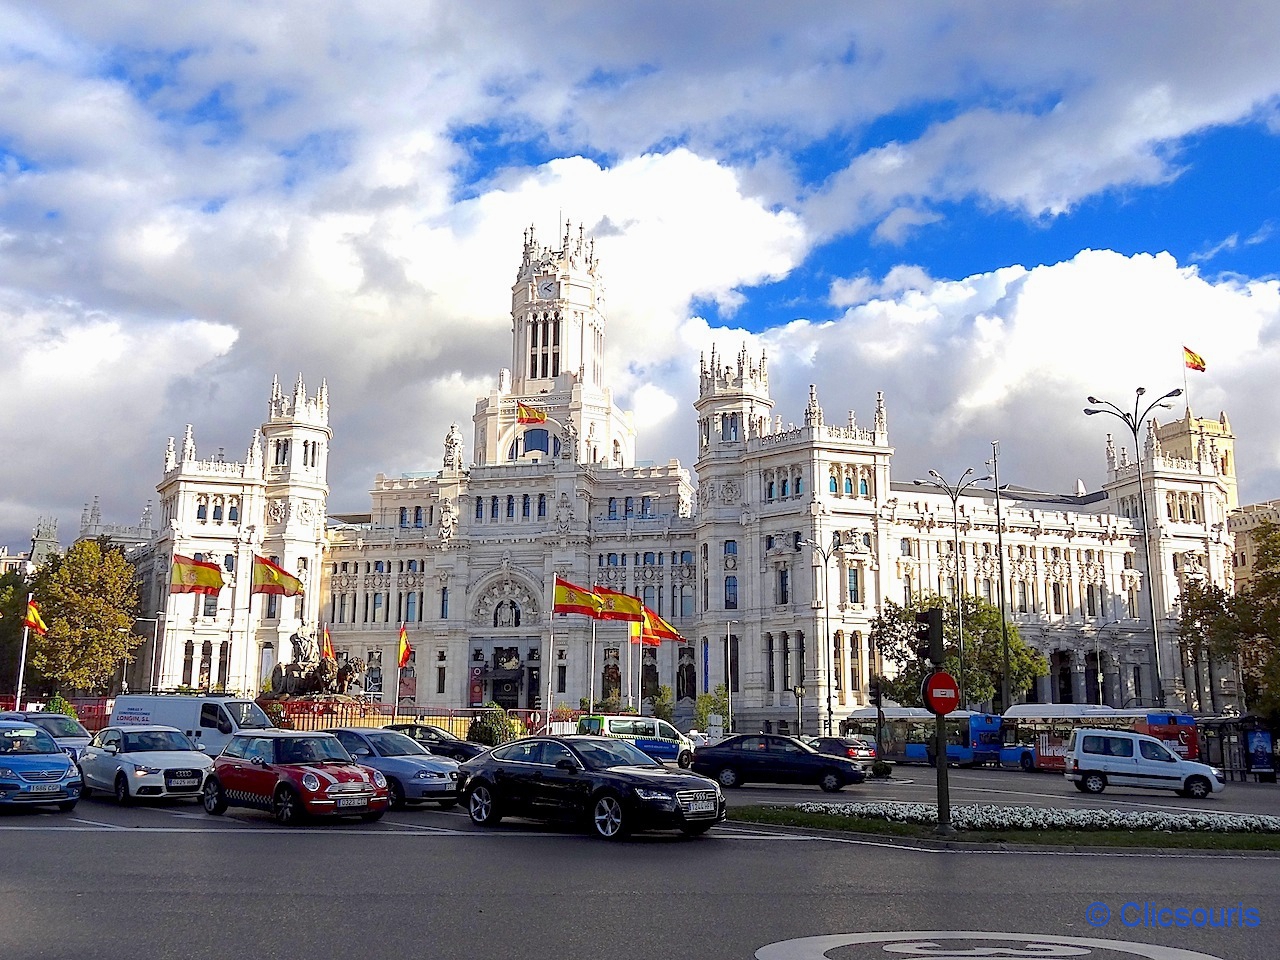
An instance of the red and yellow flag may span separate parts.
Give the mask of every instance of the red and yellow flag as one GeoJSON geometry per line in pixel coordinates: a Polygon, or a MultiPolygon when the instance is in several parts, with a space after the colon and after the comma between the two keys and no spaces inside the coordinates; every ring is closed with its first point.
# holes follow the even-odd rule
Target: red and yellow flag
{"type": "Polygon", "coordinates": [[[606,620],[643,621],[643,605],[639,598],[605,588],[597,586],[593,589],[602,602],[602,607],[598,615],[599,619],[606,620]]]}
{"type": "Polygon", "coordinates": [[[639,621],[631,621],[629,625],[630,641],[632,645],[639,644],[655,646],[660,646],[661,641],[644,629],[644,624],[639,621]]]}
{"type": "Polygon", "coordinates": [[[578,614],[597,618],[603,606],[603,600],[590,590],[578,586],[556,576],[554,584],[553,613],[562,614],[578,614]]]}
{"type": "Polygon", "coordinates": [[[413,652],[413,647],[408,643],[407,630],[404,624],[402,623],[399,634],[399,643],[397,664],[400,669],[406,666],[413,652]]]}
{"type": "Polygon", "coordinates": [[[1206,372],[1206,364],[1203,358],[1198,354],[1188,348],[1184,344],[1184,363],[1187,368],[1201,372],[1206,372]]]}
{"type": "Polygon", "coordinates": [[[175,554],[172,561],[170,589],[170,593],[192,593],[210,595],[217,595],[224,584],[221,570],[216,563],[198,560],[175,554]]]}
{"type": "Polygon", "coordinates": [[[645,605],[643,611],[645,619],[644,624],[645,632],[655,637],[660,641],[665,640],[683,643],[687,640],[666,621],[645,605]]]}
{"type": "Polygon", "coordinates": [[[290,574],[271,560],[254,554],[253,581],[250,592],[291,596],[303,594],[303,586],[301,580],[290,574]]]}
{"type": "Polygon", "coordinates": [[[320,654],[322,658],[336,659],[336,657],[332,643],[329,629],[326,625],[323,629],[322,638],[320,648],[320,654]]]}
{"type": "Polygon", "coordinates": [[[517,422],[523,424],[536,424],[545,423],[549,417],[545,410],[519,402],[517,404],[517,422]]]}
{"type": "Polygon", "coordinates": [[[23,622],[26,627],[38,634],[44,636],[47,632],[47,627],[40,614],[37,603],[33,600],[29,600],[27,606],[26,614],[23,622]]]}

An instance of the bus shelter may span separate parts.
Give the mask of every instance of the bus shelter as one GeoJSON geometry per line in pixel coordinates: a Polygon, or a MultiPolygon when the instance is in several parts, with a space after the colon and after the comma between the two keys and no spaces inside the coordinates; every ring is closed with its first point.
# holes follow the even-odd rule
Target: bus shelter
{"type": "Polygon", "coordinates": [[[1277,766],[1274,731],[1268,721],[1261,717],[1247,716],[1200,718],[1197,722],[1200,733],[1202,761],[1221,768],[1228,780],[1275,783],[1277,766]]]}

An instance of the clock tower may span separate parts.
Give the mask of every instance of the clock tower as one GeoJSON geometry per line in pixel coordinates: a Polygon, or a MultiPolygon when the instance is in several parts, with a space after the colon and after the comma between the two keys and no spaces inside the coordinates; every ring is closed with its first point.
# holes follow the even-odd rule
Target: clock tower
{"type": "Polygon", "coordinates": [[[522,258],[512,290],[512,366],[500,373],[497,389],[478,402],[474,417],[476,462],[490,464],[548,457],[615,467],[635,465],[635,432],[631,414],[617,408],[607,385],[604,360],[605,318],[604,286],[593,244],[580,224],[576,238],[568,221],[558,249],[538,244],[532,226],[525,231],[522,258]],[[531,423],[529,413],[546,416],[545,422],[531,423]],[[525,422],[520,422],[520,409],[526,411],[525,422]]]}

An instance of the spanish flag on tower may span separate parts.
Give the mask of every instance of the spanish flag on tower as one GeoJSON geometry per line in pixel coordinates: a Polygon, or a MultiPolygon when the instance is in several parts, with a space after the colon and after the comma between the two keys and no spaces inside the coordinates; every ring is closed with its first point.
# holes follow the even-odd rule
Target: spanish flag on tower
{"type": "Polygon", "coordinates": [[[251,593],[276,594],[286,596],[295,596],[303,593],[303,586],[300,579],[290,574],[271,560],[254,554],[253,571],[251,593]]]}
{"type": "Polygon", "coordinates": [[[545,423],[549,417],[545,410],[523,403],[517,402],[517,421],[521,424],[536,424],[545,423]]]}
{"type": "Polygon", "coordinates": [[[1198,354],[1188,348],[1184,344],[1184,362],[1186,368],[1202,372],[1206,372],[1206,364],[1203,358],[1198,354]]]}
{"type": "Polygon", "coordinates": [[[413,647],[408,643],[407,630],[404,624],[402,623],[399,634],[398,661],[397,659],[398,668],[403,669],[407,664],[413,652],[413,647]]]}
{"type": "Polygon", "coordinates": [[[597,618],[603,606],[603,600],[593,592],[564,580],[557,576],[554,583],[553,614],[578,614],[597,618]]]}

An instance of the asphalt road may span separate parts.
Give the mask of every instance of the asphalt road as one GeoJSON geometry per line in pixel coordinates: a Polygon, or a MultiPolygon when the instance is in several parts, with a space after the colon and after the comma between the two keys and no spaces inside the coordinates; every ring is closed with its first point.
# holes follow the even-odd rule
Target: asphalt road
{"type": "MultiPolygon", "coordinates": [[[[950,768],[948,772],[951,805],[978,803],[1043,807],[1241,813],[1280,815],[1280,784],[1229,783],[1224,791],[1199,801],[1177,796],[1174,792],[1110,787],[1099,796],[1081,794],[1063,775],[982,768],[950,768]]],[[[725,792],[730,805],[787,803],[812,801],[829,802],[868,800],[890,800],[935,803],[937,797],[936,772],[927,766],[897,765],[892,780],[869,780],[864,784],[847,787],[835,794],[825,794],[815,786],[750,785],[725,792]]]]}
{"type": "Polygon", "coordinates": [[[617,960],[815,960],[829,946],[831,960],[906,957],[1055,957],[1268,960],[1276,956],[1274,928],[1280,916],[1280,858],[1264,855],[956,851],[899,847],[883,841],[726,825],[697,840],[659,833],[612,845],[583,833],[514,821],[480,831],[461,813],[424,809],[392,813],[375,825],[348,822],[284,829],[254,811],[210,818],[192,804],[120,807],[94,798],[68,814],[23,812],[0,816],[0,957],[9,958],[183,958],[452,958],[617,960]],[[1210,910],[1229,927],[1161,927],[1159,910],[1210,910]],[[940,936],[971,931],[1024,934],[1018,942],[940,936]],[[897,942],[848,945],[850,938],[874,933],[897,942]],[[1154,904],[1153,926],[1125,926],[1125,918],[1143,920],[1146,904],[1154,904]],[[1166,952],[1131,952],[1143,945],[1162,945],[1166,952]],[[1070,944],[1041,942],[1040,937],[1077,938],[1070,944]]]}

